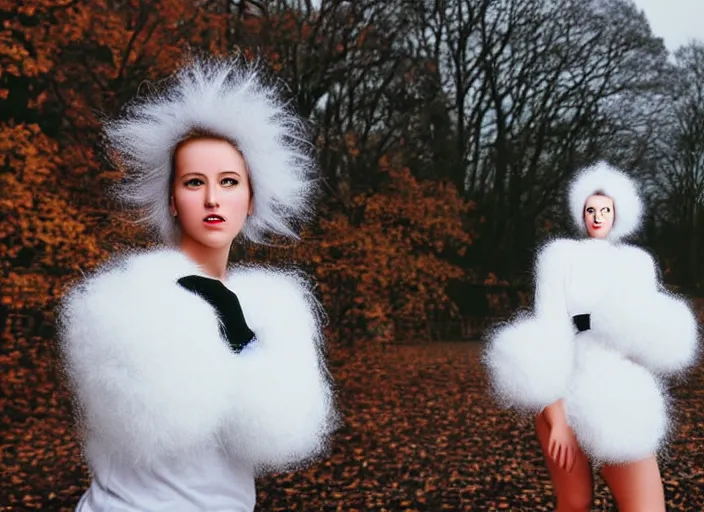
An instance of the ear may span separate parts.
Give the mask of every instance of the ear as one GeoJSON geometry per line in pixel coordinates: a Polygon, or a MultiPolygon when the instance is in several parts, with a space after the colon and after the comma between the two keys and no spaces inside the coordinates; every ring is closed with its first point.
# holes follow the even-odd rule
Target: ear
{"type": "Polygon", "coordinates": [[[178,212],[175,206],[175,203],[173,194],[170,194],[169,199],[169,206],[170,212],[173,217],[176,217],[178,212]]]}
{"type": "Polygon", "coordinates": [[[253,215],[254,211],[254,194],[253,190],[250,184],[250,194],[248,212],[247,211],[248,215],[249,216],[253,215]]]}

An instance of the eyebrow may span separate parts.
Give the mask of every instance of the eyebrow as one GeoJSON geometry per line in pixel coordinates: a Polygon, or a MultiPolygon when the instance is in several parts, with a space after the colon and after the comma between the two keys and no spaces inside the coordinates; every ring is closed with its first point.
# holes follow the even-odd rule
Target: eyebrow
{"type": "MultiPolygon", "coordinates": [[[[184,179],[188,177],[205,177],[207,176],[203,173],[195,171],[192,172],[188,172],[182,175],[180,179],[184,179]]],[[[241,174],[239,172],[232,170],[219,171],[218,176],[222,176],[228,174],[233,174],[240,178],[241,178],[241,174]]]]}

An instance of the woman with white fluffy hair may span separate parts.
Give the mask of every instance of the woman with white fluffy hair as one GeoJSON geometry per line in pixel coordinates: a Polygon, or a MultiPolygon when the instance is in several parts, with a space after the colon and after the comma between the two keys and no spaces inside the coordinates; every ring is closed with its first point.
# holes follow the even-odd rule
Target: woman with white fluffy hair
{"type": "Polygon", "coordinates": [[[74,393],[85,455],[94,480],[76,507],[80,512],[120,511],[253,511],[256,502],[255,477],[263,473],[296,469],[322,455],[337,423],[333,392],[323,355],[322,312],[305,279],[296,272],[241,265],[227,267],[231,245],[238,235],[257,243],[273,235],[295,237],[295,225],[309,214],[315,168],[300,120],[284,107],[275,89],[263,84],[255,67],[237,59],[192,60],[168,81],[163,91],[132,104],[120,119],[107,124],[106,139],[119,167],[128,174],[119,197],[145,213],[143,220],[159,234],[163,246],[120,256],[68,292],[60,308],[60,341],[67,377],[74,393]]]}
{"type": "Polygon", "coordinates": [[[555,489],[558,511],[590,511],[593,486],[591,462],[600,468],[621,512],[665,512],[664,493],[656,457],[671,429],[664,379],[681,374],[696,361],[699,325],[687,302],[665,291],[659,283],[653,259],[646,251],[621,241],[638,230],[643,209],[635,182],[622,172],[601,161],[578,172],[569,189],[570,212],[581,239],[555,239],[538,253],[535,272],[536,284],[534,310],[496,329],[490,336],[484,359],[492,385],[504,406],[535,414],[537,432],[555,489]]]}

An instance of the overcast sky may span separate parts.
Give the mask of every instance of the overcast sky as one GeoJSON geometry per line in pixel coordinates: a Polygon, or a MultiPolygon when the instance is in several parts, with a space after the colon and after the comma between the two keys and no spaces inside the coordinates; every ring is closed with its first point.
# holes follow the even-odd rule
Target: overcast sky
{"type": "MultiPolygon", "coordinates": [[[[704,0],[634,0],[635,4],[645,12],[651,27],[656,36],[663,38],[666,46],[670,51],[674,51],[680,46],[687,43],[692,39],[698,39],[704,42],[704,0]]],[[[320,6],[320,0],[313,0],[313,5],[320,6]]]]}
{"type": "Polygon", "coordinates": [[[698,39],[704,42],[704,0],[634,0],[636,5],[645,12],[651,27],[655,35],[664,39],[665,45],[669,50],[674,51],[680,46],[687,43],[692,39],[698,39]]]}

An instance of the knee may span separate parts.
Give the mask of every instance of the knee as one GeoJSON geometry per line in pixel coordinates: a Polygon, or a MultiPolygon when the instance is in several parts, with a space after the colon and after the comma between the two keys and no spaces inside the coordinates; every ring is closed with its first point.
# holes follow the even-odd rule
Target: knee
{"type": "Polygon", "coordinates": [[[588,512],[591,510],[592,500],[592,490],[587,488],[571,488],[557,497],[557,508],[558,512],[588,512]]]}

